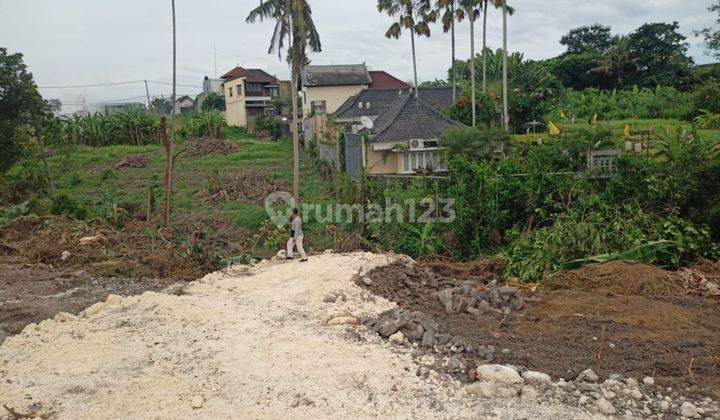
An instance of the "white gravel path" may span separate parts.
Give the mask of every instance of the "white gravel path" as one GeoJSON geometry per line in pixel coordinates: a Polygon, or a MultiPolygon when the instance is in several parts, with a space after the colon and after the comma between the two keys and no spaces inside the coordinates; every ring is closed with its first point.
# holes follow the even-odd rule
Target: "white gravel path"
{"type": "MultiPolygon", "coordinates": [[[[325,254],[311,257],[309,262],[264,262],[253,268],[239,267],[216,273],[188,285],[183,296],[150,292],[129,298],[110,297],[108,302],[94,305],[79,317],[64,315],[29,326],[20,335],[9,338],[0,348],[0,401],[24,413],[31,411],[57,418],[347,418],[467,418],[540,419],[590,418],[590,413],[567,407],[543,405],[514,399],[485,400],[469,396],[460,383],[437,377],[423,380],[416,375],[417,366],[405,349],[383,342],[360,326],[323,325],[330,316],[347,312],[352,315],[375,314],[395,305],[351,283],[352,275],[390,262],[397,257],[364,253],[347,254],[325,254]],[[346,302],[322,303],[324,294],[342,289],[347,297],[346,302]]],[[[0,418],[9,418],[4,411],[0,406],[0,418]]]]}

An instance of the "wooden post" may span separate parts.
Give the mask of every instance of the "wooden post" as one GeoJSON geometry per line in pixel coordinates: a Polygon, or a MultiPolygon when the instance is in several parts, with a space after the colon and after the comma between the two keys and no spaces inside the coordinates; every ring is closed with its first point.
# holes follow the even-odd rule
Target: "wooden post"
{"type": "Polygon", "coordinates": [[[161,127],[160,132],[162,144],[165,152],[165,165],[163,185],[163,208],[162,221],[164,226],[168,226],[169,223],[172,187],[171,185],[172,155],[172,151],[171,147],[172,145],[167,132],[167,118],[164,116],[161,117],[161,127]]]}

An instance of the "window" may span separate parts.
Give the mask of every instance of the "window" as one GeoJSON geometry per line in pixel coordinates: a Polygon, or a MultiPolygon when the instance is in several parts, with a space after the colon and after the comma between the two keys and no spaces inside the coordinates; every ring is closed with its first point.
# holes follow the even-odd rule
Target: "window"
{"type": "Polygon", "coordinates": [[[324,115],[326,112],[326,101],[313,101],[312,104],[312,108],[314,115],[324,115]]]}
{"type": "Polygon", "coordinates": [[[268,96],[275,97],[280,96],[279,89],[278,87],[271,87],[267,89],[268,93],[268,96]]]}
{"type": "Polygon", "coordinates": [[[266,116],[275,116],[276,114],[276,110],[273,106],[272,108],[265,108],[264,112],[266,116]]]}
{"type": "Polygon", "coordinates": [[[365,108],[368,110],[369,110],[371,105],[370,102],[366,102],[365,104],[365,108]]]}
{"type": "Polygon", "coordinates": [[[238,84],[236,87],[237,92],[237,96],[243,96],[243,86],[242,84],[238,84]]]}
{"type": "Polygon", "coordinates": [[[441,155],[439,151],[425,151],[423,152],[408,152],[402,153],[402,173],[414,173],[419,168],[432,168],[433,171],[442,171],[447,170],[441,158],[441,155]]]}
{"type": "Polygon", "coordinates": [[[231,86],[228,90],[229,90],[229,97],[233,97],[233,90],[231,86]]]}
{"type": "Polygon", "coordinates": [[[246,90],[247,92],[256,93],[262,93],[262,89],[263,85],[260,83],[246,83],[246,90]]]}

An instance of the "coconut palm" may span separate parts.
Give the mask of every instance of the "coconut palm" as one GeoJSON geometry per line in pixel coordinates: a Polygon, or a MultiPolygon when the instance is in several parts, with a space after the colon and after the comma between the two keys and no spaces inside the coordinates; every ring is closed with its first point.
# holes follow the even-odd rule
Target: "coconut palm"
{"type": "Polygon", "coordinates": [[[626,36],[621,36],[616,39],[614,43],[604,54],[598,63],[598,67],[593,68],[592,71],[607,74],[614,74],[617,76],[618,86],[622,86],[622,79],[624,72],[635,60],[632,56],[630,39],[626,36]]]}
{"type": "Polygon", "coordinates": [[[476,87],[475,64],[474,23],[478,16],[479,16],[481,4],[480,0],[461,0],[460,3],[470,22],[470,33],[471,55],[470,61],[471,81],[471,92],[472,126],[476,127],[476,87]]]}
{"type": "Polygon", "coordinates": [[[493,7],[502,9],[503,15],[503,54],[504,58],[503,71],[503,127],[507,130],[509,122],[508,106],[507,93],[508,89],[507,76],[507,16],[514,14],[515,9],[507,5],[507,0],[484,0],[484,8],[483,51],[483,74],[483,86],[484,92],[487,87],[485,76],[486,68],[486,28],[488,3],[492,4],[493,7]]]}
{"type": "Polygon", "coordinates": [[[268,51],[270,53],[278,52],[278,57],[282,57],[282,51],[287,45],[288,51],[288,59],[291,69],[291,79],[292,125],[291,129],[293,141],[293,195],[296,205],[299,205],[299,141],[297,129],[298,125],[297,84],[300,72],[308,60],[306,52],[308,47],[314,52],[321,52],[321,46],[320,38],[312,17],[312,12],[307,0],[261,0],[259,6],[251,11],[246,20],[249,24],[256,21],[275,20],[275,26],[268,51]]]}
{"type": "MultiPolygon", "coordinates": [[[[437,6],[442,24],[443,30],[446,33],[451,32],[451,70],[454,66],[456,61],[455,23],[455,21],[462,21],[465,15],[463,9],[458,7],[460,0],[437,0],[437,6]]],[[[453,103],[456,103],[456,88],[457,84],[455,72],[452,72],[451,76],[452,80],[453,96],[453,103]]]]}
{"type": "Polygon", "coordinates": [[[404,28],[410,30],[412,48],[414,79],[414,88],[415,96],[418,97],[418,85],[417,68],[415,48],[415,35],[424,36],[430,36],[430,28],[428,23],[436,20],[437,12],[433,9],[429,0],[378,0],[377,5],[378,12],[384,12],[393,18],[397,16],[398,21],[392,24],[385,34],[386,38],[393,38],[398,39],[404,28]]]}

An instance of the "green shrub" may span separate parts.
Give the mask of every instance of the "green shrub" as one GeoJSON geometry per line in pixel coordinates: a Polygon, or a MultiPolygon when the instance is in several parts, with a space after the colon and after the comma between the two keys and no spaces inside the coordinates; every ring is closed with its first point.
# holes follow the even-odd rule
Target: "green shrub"
{"type": "Polygon", "coordinates": [[[87,218],[88,213],[86,208],[71,198],[66,194],[59,194],[52,199],[51,207],[50,209],[52,214],[57,215],[65,215],[79,220],[83,220],[87,218]]]}
{"type": "Polygon", "coordinates": [[[282,136],[283,128],[283,124],[278,118],[271,116],[260,116],[255,119],[254,124],[254,132],[257,137],[269,137],[275,140],[279,140],[282,136]]]}

